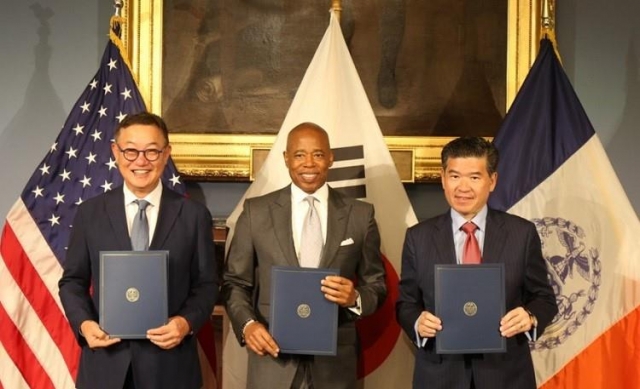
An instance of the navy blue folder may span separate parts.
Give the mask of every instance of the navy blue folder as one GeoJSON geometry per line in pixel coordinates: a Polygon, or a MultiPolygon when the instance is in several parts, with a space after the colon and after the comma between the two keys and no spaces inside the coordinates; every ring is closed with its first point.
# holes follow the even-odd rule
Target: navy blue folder
{"type": "Polygon", "coordinates": [[[99,323],[102,329],[112,337],[127,339],[139,339],[146,338],[146,330],[166,324],[168,317],[168,300],[167,281],[168,251],[101,251],[100,256],[100,276],[99,323]]]}
{"type": "Polygon", "coordinates": [[[505,315],[504,264],[460,265],[435,265],[435,313],[442,321],[442,330],[437,332],[435,340],[436,352],[440,354],[493,353],[506,352],[506,339],[501,336],[499,329],[501,318],[505,315]]]}
{"type": "Polygon", "coordinates": [[[337,343],[338,305],[327,300],[321,291],[321,280],[330,275],[338,275],[339,271],[335,269],[326,269],[274,266],[271,273],[270,332],[280,348],[280,353],[318,355],[336,355],[337,343]]]}

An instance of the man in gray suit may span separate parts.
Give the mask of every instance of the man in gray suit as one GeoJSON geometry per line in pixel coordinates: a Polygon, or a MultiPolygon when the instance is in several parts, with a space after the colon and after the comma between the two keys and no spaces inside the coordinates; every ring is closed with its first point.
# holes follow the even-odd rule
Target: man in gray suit
{"type": "Polygon", "coordinates": [[[541,243],[534,224],[519,217],[488,208],[487,201],[497,182],[498,151],[492,143],[480,137],[464,137],[453,140],[443,148],[441,178],[445,196],[451,208],[449,212],[421,222],[407,231],[403,251],[399,298],[396,304],[397,319],[416,347],[413,388],[456,389],[513,389],[534,389],[536,384],[528,340],[542,333],[558,311],[554,295],[547,278],[547,269],[541,250],[541,243]],[[507,340],[507,352],[503,354],[435,354],[438,332],[447,325],[434,315],[434,264],[467,264],[466,257],[472,257],[485,263],[505,263],[505,296],[507,313],[496,326],[507,340]],[[475,249],[464,249],[470,243],[475,249]],[[472,230],[465,232],[470,225],[472,230]]]}
{"type": "Polygon", "coordinates": [[[237,224],[227,257],[222,290],[228,314],[239,342],[249,348],[248,388],[272,389],[305,388],[324,389],[355,388],[358,346],[355,322],[359,317],[372,314],[383,302],[386,296],[385,274],[380,252],[380,239],[372,205],[343,195],[326,185],[328,171],[333,162],[328,135],[321,127],[312,123],[302,123],[290,131],[284,158],[293,184],[263,196],[246,200],[237,224]],[[328,276],[319,286],[326,299],[339,305],[338,341],[337,356],[302,356],[279,353],[278,345],[268,332],[270,308],[271,267],[276,265],[299,266],[299,253],[304,249],[301,244],[303,220],[309,209],[308,196],[312,196],[321,222],[324,247],[315,268],[340,268],[340,276],[328,276]]]}

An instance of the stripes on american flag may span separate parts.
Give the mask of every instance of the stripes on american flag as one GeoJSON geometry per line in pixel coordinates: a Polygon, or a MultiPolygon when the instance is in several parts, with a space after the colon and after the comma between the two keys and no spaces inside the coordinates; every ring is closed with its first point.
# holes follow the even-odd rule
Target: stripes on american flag
{"type": "MultiPolygon", "coordinates": [[[[78,205],[87,199],[117,187],[123,182],[111,154],[110,145],[116,125],[127,115],[145,110],[145,106],[128,67],[118,48],[119,40],[112,34],[106,48],[98,71],[74,105],[59,135],[29,180],[21,195],[7,216],[0,243],[0,379],[0,388],[73,388],[79,361],[79,348],[65,317],[58,295],[57,282],[61,276],[71,224],[78,205]]],[[[163,177],[164,184],[180,193],[186,193],[174,165],[170,160],[163,177]]]]}

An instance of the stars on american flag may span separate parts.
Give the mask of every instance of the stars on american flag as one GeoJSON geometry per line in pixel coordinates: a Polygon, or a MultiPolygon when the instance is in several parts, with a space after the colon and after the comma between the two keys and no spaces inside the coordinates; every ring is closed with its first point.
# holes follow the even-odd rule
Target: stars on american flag
{"type": "Polygon", "coordinates": [[[84,188],[88,186],[91,186],[91,177],[88,177],[85,175],[82,180],[79,181],[82,183],[82,187],[84,188]]]}
{"type": "Polygon", "coordinates": [[[33,190],[32,191],[33,194],[34,192],[35,198],[39,197],[43,197],[43,188],[38,187],[40,186],[35,186],[37,187],[33,190]]]}
{"type": "MultiPolygon", "coordinates": [[[[44,236],[47,240],[58,258],[64,258],[66,244],[77,206],[95,196],[114,189],[122,184],[122,179],[111,151],[111,145],[116,126],[130,114],[145,110],[144,104],[127,66],[119,66],[124,63],[117,48],[110,44],[104,54],[101,67],[78,99],[78,103],[72,109],[58,137],[28,183],[22,195],[23,200],[44,236]]],[[[163,178],[166,186],[184,194],[184,187],[174,166],[170,164],[163,178]]]]}
{"type": "Polygon", "coordinates": [[[85,159],[87,159],[88,163],[88,165],[91,165],[92,163],[96,163],[96,160],[97,154],[93,154],[91,151],[89,154],[85,159]]]}
{"type": "Polygon", "coordinates": [[[65,169],[64,168],[63,173],[60,174],[60,177],[62,177],[62,181],[70,180],[71,172],[65,169]]]}
{"type": "Polygon", "coordinates": [[[64,203],[64,199],[65,195],[58,192],[54,198],[56,204],[63,203],[64,203]]]}
{"type": "Polygon", "coordinates": [[[54,225],[58,225],[60,224],[59,222],[60,216],[56,216],[55,214],[52,214],[50,218],[48,220],[51,224],[52,228],[54,225]]]}
{"type": "Polygon", "coordinates": [[[110,71],[117,68],[116,64],[117,62],[116,60],[112,59],[110,59],[109,63],[106,65],[108,66],[110,71]]]}
{"type": "Polygon", "coordinates": [[[116,167],[116,161],[114,159],[110,158],[108,162],[105,164],[108,166],[108,170],[115,169],[116,167]]]}
{"type": "Polygon", "coordinates": [[[65,152],[65,154],[67,154],[69,159],[73,158],[77,158],[77,154],[76,154],[78,150],[77,149],[73,149],[73,147],[70,147],[68,151],[65,152]]]}
{"type": "Polygon", "coordinates": [[[130,90],[126,88],[125,89],[121,94],[123,97],[125,101],[130,98],[131,98],[131,90],[130,90]]]}
{"type": "Polygon", "coordinates": [[[71,130],[74,131],[76,136],[83,134],[83,132],[84,126],[81,126],[79,123],[71,130]]]}
{"type": "Polygon", "coordinates": [[[40,170],[42,175],[45,175],[50,173],[49,170],[50,166],[45,163],[38,169],[40,170]]]}
{"type": "Polygon", "coordinates": [[[106,192],[112,189],[112,187],[113,183],[111,183],[106,180],[105,180],[104,184],[100,186],[100,187],[104,189],[104,192],[106,192]]]}
{"type": "Polygon", "coordinates": [[[172,174],[172,178],[169,179],[169,180],[174,186],[179,185],[180,185],[180,179],[178,175],[172,174]]]}
{"type": "Polygon", "coordinates": [[[94,142],[101,140],[101,134],[103,134],[96,129],[91,135],[92,139],[93,137],[94,142]]]}

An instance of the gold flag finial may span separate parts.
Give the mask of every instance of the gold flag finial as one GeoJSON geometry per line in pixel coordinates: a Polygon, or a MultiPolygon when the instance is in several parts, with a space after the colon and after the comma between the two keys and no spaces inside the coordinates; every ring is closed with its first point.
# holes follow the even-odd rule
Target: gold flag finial
{"type": "Polygon", "coordinates": [[[340,20],[341,13],[342,9],[341,0],[331,0],[331,9],[334,10],[335,13],[338,20],[340,20]]]}
{"type": "Polygon", "coordinates": [[[124,5],[124,0],[114,0],[114,7],[115,9],[114,16],[118,17],[122,17],[121,12],[124,5]]]}
{"type": "Polygon", "coordinates": [[[542,15],[541,19],[542,29],[543,33],[550,31],[555,31],[555,0],[543,0],[542,5],[542,15]]]}
{"type": "Polygon", "coordinates": [[[561,58],[558,50],[558,46],[555,31],[555,10],[556,0],[543,0],[541,6],[542,6],[541,13],[541,36],[546,37],[552,42],[556,55],[561,62],[561,58]]]}

